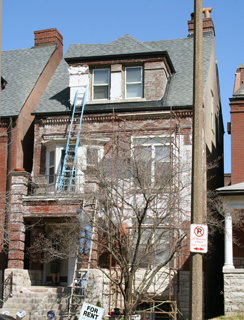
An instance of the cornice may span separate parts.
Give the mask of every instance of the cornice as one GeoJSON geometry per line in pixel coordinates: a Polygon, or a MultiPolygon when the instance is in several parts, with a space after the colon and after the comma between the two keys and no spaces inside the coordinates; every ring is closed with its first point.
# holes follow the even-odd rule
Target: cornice
{"type": "MultiPolygon", "coordinates": [[[[142,118],[148,120],[153,119],[170,118],[170,111],[166,111],[168,112],[141,112],[135,113],[137,112],[132,112],[130,115],[129,113],[123,114],[121,113],[113,115],[114,114],[92,115],[84,115],[83,118],[83,122],[89,123],[96,122],[103,122],[120,121],[120,117],[122,119],[126,118],[128,120],[136,120],[140,121],[142,118]]],[[[37,120],[41,124],[65,124],[70,123],[70,117],[64,116],[56,117],[58,116],[54,117],[50,117],[43,119],[37,120]]],[[[184,110],[182,111],[176,111],[172,112],[172,119],[192,117],[194,113],[190,110],[184,110]]],[[[78,117],[74,118],[74,123],[79,123],[80,119],[81,118],[78,117]]]]}

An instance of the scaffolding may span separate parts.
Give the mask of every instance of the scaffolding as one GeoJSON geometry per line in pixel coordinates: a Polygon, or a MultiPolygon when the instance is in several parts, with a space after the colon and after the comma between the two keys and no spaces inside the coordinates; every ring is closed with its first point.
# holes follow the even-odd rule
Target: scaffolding
{"type": "MultiPolygon", "coordinates": [[[[117,114],[113,111],[112,122],[112,143],[111,145],[112,163],[116,161],[115,157],[119,155],[116,152],[117,145],[120,145],[119,140],[125,140],[132,137],[139,137],[137,136],[149,137],[165,135],[169,137],[170,157],[170,171],[172,171],[174,165],[180,166],[181,159],[180,152],[180,141],[181,129],[179,112],[173,112],[172,109],[168,112],[156,112],[153,114],[143,113],[117,114]],[[154,125],[155,118],[159,121],[163,127],[154,125]],[[151,123],[145,126],[144,120],[149,118],[151,123]]],[[[177,290],[173,290],[177,280],[174,279],[175,271],[183,262],[181,254],[179,254],[176,261],[169,264],[168,289],[168,298],[164,297],[168,301],[167,303],[170,307],[168,312],[156,309],[155,308],[155,300],[146,301],[154,306],[150,311],[144,313],[150,314],[154,313],[167,315],[172,317],[172,319],[176,319],[177,310],[175,301],[171,299],[177,300],[177,290]]],[[[109,297],[109,311],[118,308],[123,308],[123,300],[122,295],[118,287],[112,282],[110,282],[109,297]]],[[[118,265],[112,266],[112,256],[110,253],[109,268],[111,278],[118,276],[118,265]]],[[[173,213],[170,217],[170,233],[175,232],[171,228],[174,222],[175,214],[175,205],[173,202],[169,212],[173,213]]],[[[171,192],[173,187],[175,193],[175,185],[170,185],[169,195],[171,192]]],[[[178,175],[178,181],[176,185],[180,185],[180,175],[178,175]]],[[[177,215],[178,217],[177,222],[180,218],[180,213],[178,210],[177,215]]],[[[122,193],[124,193],[124,178],[123,181],[123,188],[122,193]]],[[[149,297],[153,297],[153,293],[150,293],[149,297]]],[[[124,210],[124,205],[122,202],[122,210],[124,210]]],[[[170,250],[172,243],[168,245],[170,250]]],[[[114,166],[112,166],[112,171],[114,166]]]]}

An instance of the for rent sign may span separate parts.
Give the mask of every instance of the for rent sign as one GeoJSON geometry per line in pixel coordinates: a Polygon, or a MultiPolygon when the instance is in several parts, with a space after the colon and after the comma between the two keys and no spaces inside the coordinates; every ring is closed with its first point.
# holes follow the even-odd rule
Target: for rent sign
{"type": "Polygon", "coordinates": [[[104,309],[90,304],[84,302],[82,306],[81,312],[80,313],[79,320],[89,320],[93,319],[98,320],[102,320],[103,312],[104,314],[104,309]]]}
{"type": "Polygon", "coordinates": [[[208,229],[207,225],[203,225],[191,224],[190,243],[190,251],[193,252],[206,253],[208,250],[208,229]]]}

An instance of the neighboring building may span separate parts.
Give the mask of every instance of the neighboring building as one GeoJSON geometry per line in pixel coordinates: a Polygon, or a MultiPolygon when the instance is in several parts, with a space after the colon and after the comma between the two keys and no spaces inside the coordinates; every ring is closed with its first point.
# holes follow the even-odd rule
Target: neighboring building
{"type": "MultiPolygon", "coordinates": [[[[9,214],[9,196],[5,197],[6,193],[9,195],[11,182],[10,171],[17,171],[32,172],[34,132],[34,116],[31,114],[35,109],[53,74],[60,62],[63,56],[63,39],[59,32],[55,29],[48,29],[35,32],[35,42],[34,47],[8,51],[3,51],[1,60],[2,64],[1,71],[2,75],[1,82],[1,108],[0,113],[1,117],[0,126],[0,159],[1,164],[0,183],[1,200],[0,207],[0,223],[2,227],[0,238],[1,244],[3,240],[3,224],[9,220],[6,218],[9,214]]],[[[23,268],[23,263],[15,263],[11,264],[9,260],[8,267],[15,268],[23,268]]],[[[3,251],[1,248],[0,259],[1,270],[2,270],[4,257],[3,251]]],[[[6,258],[4,268],[8,265],[6,258]]],[[[15,215],[11,213],[11,221],[15,215]]],[[[7,232],[12,232],[10,228],[7,232]]],[[[9,257],[11,260],[11,253],[9,257]]]]}
{"type": "MultiPolygon", "coordinates": [[[[33,113],[35,117],[34,130],[34,154],[31,175],[25,171],[12,171],[12,180],[11,217],[16,216],[16,219],[10,219],[10,227],[18,236],[9,249],[8,269],[17,268],[20,275],[23,268],[41,277],[44,285],[52,280],[49,265],[33,262],[24,257],[25,246],[29,246],[40,233],[48,232],[53,225],[65,223],[65,219],[76,215],[77,204],[69,201],[76,196],[82,198],[84,182],[90,192],[96,188],[94,181],[89,180],[89,169],[93,166],[91,154],[95,155],[98,161],[102,159],[107,147],[108,140],[112,139],[114,131],[126,132],[130,139],[144,139],[141,146],[153,150],[148,157],[155,158],[157,143],[151,141],[150,147],[145,141],[146,132],[152,137],[162,135],[173,140],[171,147],[177,149],[177,160],[188,167],[187,175],[181,174],[180,180],[190,179],[193,94],[193,41],[194,23],[193,19],[188,22],[189,34],[187,38],[168,40],[141,42],[128,35],[106,44],[74,44],[70,46],[64,58],[60,63],[33,113]],[[76,90],[82,90],[82,85],[87,86],[87,100],[81,129],[80,142],[78,150],[82,163],[76,174],[83,177],[82,184],[76,181],[74,193],[62,196],[57,193],[71,115],[71,104],[76,90]],[[27,232],[24,231],[24,225],[36,225],[27,232]],[[28,181],[31,177],[32,188],[28,188],[28,181]],[[115,116],[117,117],[116,128],[114,122],[115,116]]],[[[204,55],[203,76],[204,90],[203,94],[204,120],[203,124],[205,144],[204,163],[210,162],[223,155],[223,128],[217,66],[215,56],[215,36],[212,18],[206,18],[202,20],[204,25],[203,44],[204,55]]],[[[189,251],[187,247],[181,257],[174,263],[173,268],[176,273],[174,290],[167,290],[160,298],[176,300],[180,309],[187,318],[189,311],[189,251]]],[[[221,255],[214,260],[205,261],[205,313],[207,317],[221,313],[221,298],[217,293],[223,284],[216,274],[221,274],[221,255]]],[[[96,297],[107,310],[112,307],[107,297],[108,285],[99,275],[98,271],[94,271],[93,285],[97,288],[96,297]]],[[[209,170],[209,176],[213,177],[208,183],[206,174],[204,190],[217,188],[223,185],[223,167],[221,162],[218,168],[209,170]]],[[[61,284],[72,285],[75,262],[71,258],[61,262],[61,284]]],[[[187,196],[184,207],[186,224],[190,222],[190,197],[187,196]]],[[[38,279],[28,279],[28,273],[24,272],[27,282],[37,285],[38,279]]],[[[18,162],[12,168],[23,168],[23,162],[18,162]]],[[[80,111],[75,118],[76,124],[80,116],[80,111]]],[[[98,263],[106,263],[97,256],[98,263]]],[[[190,185],[187,192],[190,194],[190,185]]]]}
{"type": "Polygon", "coordinates": [[[231,136],[231,168],[230,181],[225,187],[217,189],[223,200],[226,204],[225,231],[225,262],[223,267],[224,281],[224,296],[225,314],[232,314],[244,311],[242,300],[242,296],[244,292],[243,287],[244,265],[244,254],[242,247],[244,243],[244,239],[242,227],[242,217],[240,216],[243,212],[244,206],[244,172],[243,165],[244,147],[242,144],[244,136],[243,122],[244,120],[244,66],[242,63],[237,69],[235,75],[235,79],[233,95],[230,99],[230,106],[231,122],[227,124],[228,132],[231,136]],[[232,232],[232,218],[234,227],[232,232]]]}

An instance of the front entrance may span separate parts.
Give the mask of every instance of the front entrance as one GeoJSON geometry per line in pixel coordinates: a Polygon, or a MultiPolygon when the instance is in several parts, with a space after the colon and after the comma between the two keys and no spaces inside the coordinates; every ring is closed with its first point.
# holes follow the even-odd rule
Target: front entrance
{"type": "MultiPolygon", "coordinates": [[[[65,286],[67,286],[68,280],[68,259],[64,259],[66,260],[60,260],[60,285],[65,286]]],[[[50,267],[51,263],[45,263],[44,266],[44,277],[45,281],[44,285],[51,285],[52,283],[52,277],[50,267]]]]}
{"type": "MultiPolygon", "coordinates": [[[[73,279],[75,267],[76,258],[74,257],[68,257],[70,258],[60,260],[60,285],[63,286],[72,286],[73,279]]],[[[51,285],[52,283],[52,277],[51,270],[50,265],[51,267],[51,262],[47,263],[44,263],[44,267],[43,272],[44,276],[43,277],[43,285],[51,285]]],[[[58,229],[66,228],[67,230],[67,224],[58,223],[60,224],[58,224],[54,223],[50,223],[45,226],[45,232],[46,234],[51,233],[54,228],[60,228],[58,229]]]]}

